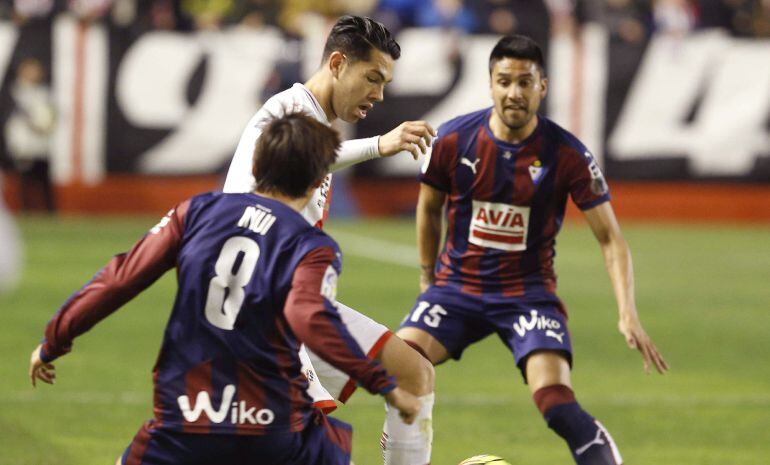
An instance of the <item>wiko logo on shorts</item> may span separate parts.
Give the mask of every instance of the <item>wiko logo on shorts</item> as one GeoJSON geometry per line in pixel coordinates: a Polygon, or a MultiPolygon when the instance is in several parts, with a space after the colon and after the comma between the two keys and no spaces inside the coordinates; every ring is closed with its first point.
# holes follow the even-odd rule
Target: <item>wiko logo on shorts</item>
{"type": "Polygon", "coordinates": [[[527,232],[530,208],[501,203],[485,202],[473,200],[473,215],[470,228],[469,242],[475,245],[509,251],[522,251],[526,249],[527,232]]]}
{"type": "Polygon", "coordinates": [[[562,343],[563,341],[564,332],[557,333],[557,331],[563,327],[558,320],[539,315],[538,311],[534,309],[530,311],[530,316],[529,320],[523,316],[519,316],[519,323],[514,323],[513,327],[516,333],[522,338],[526,335],[528,331],[537,330],[545,331],[546,336],[552,337],[562,343]]]}
{"type": "Polygon", "coordinates": [[[190,407],[190,398],[186,395],[179,396],[177,400],[185,420],[192,423],[198,420],[204,412],[211,422],[218,424],[225,422],[229,418],[229,423],[238,424],[269,425],[274,421],[275,415],[273,411],[265,408],[258,410],[254,407],[247,408],[245,401],[233,402],[236,389],[234,385],[228,385],[224,388],[219,409],[214,409],[208,392],[203,391],[199,392],[196,398],[194,408],[190,407]]]}

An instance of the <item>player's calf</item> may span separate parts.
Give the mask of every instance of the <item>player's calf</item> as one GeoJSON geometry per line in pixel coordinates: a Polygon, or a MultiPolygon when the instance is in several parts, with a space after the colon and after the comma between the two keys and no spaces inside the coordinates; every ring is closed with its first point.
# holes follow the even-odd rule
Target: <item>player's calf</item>
{"type": "Polygon", "coordinates": [[[602,424],[582,409],[575,399],[573,391],[569,387],[562,385],[552,385],[537,390],[533,395],[535,403],[543,415],[549,427],[553,430],[567,442],[575,462],[579,465],[622,465],[622,459],[617,447],[609,433],[602,424]]]}

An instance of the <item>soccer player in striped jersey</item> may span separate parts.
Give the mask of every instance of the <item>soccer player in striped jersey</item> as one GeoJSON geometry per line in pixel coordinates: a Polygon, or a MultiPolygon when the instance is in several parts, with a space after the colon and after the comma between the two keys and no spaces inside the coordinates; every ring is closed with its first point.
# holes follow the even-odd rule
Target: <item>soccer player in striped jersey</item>
{"type": "Polygon", "coordinates": [[[420,346],[435,365],[452,358],[459,359],[465,347],[495,332],[512,352],[537,406],[551,428],[567,442],[575,462],[581,465],[621,464],[622,459],[608,431],[578,404],[573,393],[570,376],[572,353],[566,308],[556,294],[556,276],[553,269],[556,236],[562,224],[568,196],[581,209],[601,247],[617,301],[619,313],[619,329],[629,346],[641,352],[646,372],[652,364],[662,374],[668,366],[641,325],[634,302],[631,256],[610,204],[609,189],[591,152],[573,135],[537,112],[547,89],[542,52],[536,43],[524,36],[502,37],[491,53],[489,64],[493,107],[454,118],[440,127],[430,156],[423,168],[417,211],[417,234],[422,271],[420,283],[422,292],[397,335],[420,346]],[[446,208],[446,242],[440,253],[442,209],[446,208]]]}
{"type": "Polygon", "coordinates": [[[51,362],[70,351],[74,339],[126,303],[170,269],[177,268],[178,291],[154,370],[154,417],[142,427],[117,464],[146,465],[197,463],[226,465],[259,463],[263,465],[348,464],[350,460],[351,426],[326,416],[312,405],[297,350],[302,342],[329,363],[345,372],[372,393],[382,394],[409,424],[421,407],[418,399],[398,386],[384,368],[361,349],[338,310],[335,296],[342,255],[333,239],[307,222],[300,213],[328,172],[340,142],[336,131],[299,112],[270,122],[256,146],[253,172],[256,179],[256,192],[238,194],[206,193],[178,204],[127,253],[116,256],[62,306],[47,325],[44,342],[31,353],[30,379],[52,383],[56,375],[51,362]]]}
{"type": "MultiPolygon", "coordinates": [[[[247,124],[230,166],[224,188],[224,192],[247,192],[252,189],[254,180],[249,165],[250,155],[264,125],[272,119],[290,111],[302,110],[326,125],[338,118],[351,124],[363,119],[376,103],[382,100],[385,85],[392,80],[394,61],[400,57],[400,48],[388,30],[381,24],[368,18],[344,16],[333,26],[325,45],[321,66],[305,84],[298,83],[269,99],[247,124]]],[[[421,398],[422,408],[413,425],[406,424],[395,410],[387,409],[381,444],[386,465],[424,465],[430,462],[432,436],[433,368],[429,362],[385,327],[355,310],[340,303],[338,308],[356,340],[368,355],[379,360],[404,388],[421,398]]],[[[436,132],[424,121],[404,122],[389,133],[380,136],[343,142],[331,172],[365,161],[408,151],[416,158],[426,150],[436,132]]],[[[356,389],[356,383],[350,377],[303,347],[300,353],[310,383],[309,392],[319,407],[330,410],[336,406],[335,399],[344,403],[356,389]]],[[[309,223],[321,228],[327,216],[330,199],[332,178],[329,174],[302,213],[309,223]]]]}

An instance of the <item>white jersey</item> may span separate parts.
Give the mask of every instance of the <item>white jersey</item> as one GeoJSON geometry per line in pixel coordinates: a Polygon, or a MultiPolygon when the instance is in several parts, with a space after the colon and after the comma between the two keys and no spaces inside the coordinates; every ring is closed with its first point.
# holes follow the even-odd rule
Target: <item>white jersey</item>
{"type": "MultiPolygon", "coordinates": [[[[243,132],[228,172],[223,191],[228,193],[251,192],[255,187],[255,180],[252,174],[253,154],[256,142],[266,124],[288,113],[303,112],[329,126],[328,118],[315,97],[304,85],[297,83],[290,88],[270,98],[252,118],[243,132]]],[[[329,411],[336,407],[334,399],[345,401],[352,393],[356,385],[346,374],[329,365],[314,354],[307,351],[303,343],[299,351],[303,372],[309,380],[308,392],[317,407],[329,411]]],[[[355,337],[363,352],[374,358],[391,333],[387,328],[350,308],[338,303],[338,307],[344,323],[355,337]]],[[[334,171],[379,156],[378,137],[346,141],[341,144],[337,159],[330,169],[334,171]]],[[[314,194],[311,200],[301,213],[310,224],[321,227],[328,211],[332,176],[330,172],[314,194]]]]}
{"type": "MultiPolygon", "coordinates": [[[[223,191],[229,193],[248,192],[253,191],[255,180],[252,174],[253,155],[256,141],[267,123],[288,113],[303,112],[325,124],[330,125],[327,117],[316,98],[303,84],[295,83],[292,87],[271,97],[251,119],[243,132],[228,172],[223,191]]],[[[332,171],[363,161],[378,157],[378,137],[343,142],[336,162],[332,167],[332,171]]],[[[332,174],[330,172],[301,213],[309,223],[321,227],[328,213],[332,174]]]]}

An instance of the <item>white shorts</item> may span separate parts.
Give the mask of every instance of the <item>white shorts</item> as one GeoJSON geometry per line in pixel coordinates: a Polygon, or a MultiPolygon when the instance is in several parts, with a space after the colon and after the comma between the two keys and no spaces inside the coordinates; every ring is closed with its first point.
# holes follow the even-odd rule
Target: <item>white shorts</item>
{"type": "MultiPolygon", "coordinates": [[[[302,370],[308,379],[309,385],[307,392],[314,401],[314,405],[328,413],[336,408],[335,398],[344,404],[357,387],[357,383],[346,374],[328,363],[302,345],[299,354],[302,364],[302,370]]],[[[352,336],[369,358],[374,358],[382,349],[387,341],[393,333],[383,325],[341,303],[337,303],[337,307],[343,322],[352,336]]]]}

